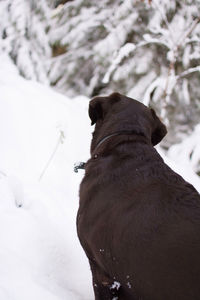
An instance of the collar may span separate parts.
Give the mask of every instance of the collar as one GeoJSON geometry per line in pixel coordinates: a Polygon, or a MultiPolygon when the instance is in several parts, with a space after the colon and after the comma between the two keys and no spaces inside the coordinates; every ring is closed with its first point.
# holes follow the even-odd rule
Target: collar
{"type": "Polygon", "coordinates": [[[124,133],[118,132],[118,133],[114,133],[107,136],[106,136],[99,141],[95,148],[95,150],[108,139],[111,137],[122,134],[124,133]]]}
{"type": "Polygon", "coordinates": [[[121,135],[132,135],[136,134],[145,137],[145,135],[141,132],[139,132],[135,130],[136,131],[132,130],[123,130],[125,131],[116,132],[106,136],[99,141],[96,146],[94,150],[95,152],[98,149],[101,144],[102,144],[108,139],[114,136],[121,135]]]}
{"type": "MultiPolygon", "coordinates": [[[[99,147],[102,144],[107,140],[112,137],[114,136],[121,135],[130,135],[137,134],[137,135],[139,134],[144,137],[146,136],[143,133],[135,131],[131,130],[133,131],[122,131],[114,133],[111,134],[106,136],[99,141],[96,146],[94,151],[96,151],[99,147]]],[[[78,169],[85,169],[85,167],[86,163],[84,162],[79,162],[74,165],[74,172],[78,173],[78,169]]],[[[93,158],[95,159],[98,158],[98,154],[94,154],[93,158]]]]}
{"type": "MultiPolygon", "coordinates": [[[[119,135],[124,133],[120,132],[117,132],[119,133],[114,133],[107,136],[101,139],[98,143],[95,149],[95,150],[103,143],[108,139],[113,136],[119,135]]],[[[85,169],[85,167],[86,163],[84,162],[76,162],[74,165],[74,172],[77,173],[78,173],[78,170],[81,169],[85,169]]],[[[96,153],[94,156],[95,160],[98,156],[96,153]]]]}

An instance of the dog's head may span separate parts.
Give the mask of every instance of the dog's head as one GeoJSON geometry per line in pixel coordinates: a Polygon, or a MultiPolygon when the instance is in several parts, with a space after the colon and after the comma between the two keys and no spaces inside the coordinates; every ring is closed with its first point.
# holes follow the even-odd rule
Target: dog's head
{"type": "Polygon", "coordinates": [[[166,127],[160,120],[153,109],[150,109],[141,103],[137,101],[125,96],[118,93],[114,93],[107,97],[96,97],[90,101],[89,110],[89,114],[91,121],[91,125],[96,124],[95,129],[93,134],[93,138],[91,148],[91,152],[96,146],[100,140],[109,135],[115,133],[119,133],[123,131],[128,131],[133,132],[146,138],[148,143],[150,143],[154,146],[160,142],[167,133],[166,127]]]}

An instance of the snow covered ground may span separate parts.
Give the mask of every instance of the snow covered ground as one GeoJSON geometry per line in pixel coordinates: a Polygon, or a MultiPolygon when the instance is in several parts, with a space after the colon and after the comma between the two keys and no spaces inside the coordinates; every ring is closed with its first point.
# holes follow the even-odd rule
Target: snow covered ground
{"type": "MultiPolygon", "coordinates": [[[[79,184],[84,172],[73,173],[73,164],[77,161],[85,161],[89,155],[89,146],[92,128],[87,114],[88,104],[88,99],[82,96],[71,100],[36,82],[24,80],[6,56],[1,56],[0,81],[0,139],[1,143],[0,152],[0,237],[1,241],[0,254],[0,300],[89,300],[94,298],[92,289],[91,276],[87,260],[76,235],[76,214],[78,207],[78,192],[79,184]]],[[[173,162],[173,156],[169,158],[165,157],[166,162],[200,190],[200,181],[188,164],[173,162]]]]}
{"type": "Polygon", "coordinates": [[[0,82],[0,138],[1,142],[0,153],[0,235],[1,239],[0,258],[0,300],[37,300],[43,299],[50,300],[67,299],[72,300],[93,299],[91,284],[91,277],[87,260],[79,244],[76,233],[75,221],[78,204],[78,187],[84,171],[81,171],[77,174],[73,172],[73,163],[78,160],[86,160],[89,154],[90,124],[87,114],[88,100],[80,97],[72,101],[35,82],[27,81],[20,77],[15,69],[5,56],[1,57],[0,82]],[[40,177],[57,145],[57,150],[42,178],[40,177]],[[64,132],[63,145],[60,141],[60,131],[64,132]]]}

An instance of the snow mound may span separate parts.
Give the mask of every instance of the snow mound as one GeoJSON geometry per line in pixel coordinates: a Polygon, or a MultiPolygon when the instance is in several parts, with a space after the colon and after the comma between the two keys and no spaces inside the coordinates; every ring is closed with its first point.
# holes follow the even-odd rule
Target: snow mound
{"type": "Polygon", "coordinates": [[[74,162],[78,160],[86,160],[89,155],[90,123],[87,115],[88,99],[81,97],[71,100],[38,83],[22,79],[7,57],[1,57],[2,65],[0,72],[0,137],[1,141],[0,158],[0,233],[1,239],[0,262],[1,267],[0,280],[0,299],[23,300],[41,299],[54,300],[64,299],[73,300],[93,299],[93,295],[91,283],[91,276],[87,260],[79,243],[76,232],[76,214],[78,207],[78,190],[80,181],[83,175],[83,170],[76,175],[73,171],[74,162]],[[50,158],[49,166],[45,169],[50,158]]]}

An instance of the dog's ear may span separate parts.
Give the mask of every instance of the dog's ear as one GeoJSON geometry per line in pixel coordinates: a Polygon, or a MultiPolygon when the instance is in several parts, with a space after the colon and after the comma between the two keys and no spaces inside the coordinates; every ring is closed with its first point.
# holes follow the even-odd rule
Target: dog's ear
{"type": "Polygon", "coordinates": [[[121,95],[118,93],[113,93],[107,97],[96,97],[90,101],[89,110],[89,116],[91,120],[91,125],[95,124],[99,119],[103,119],[110,109],[111,109],[112,105],[113,105],[121,100],[121,95]]]}
{"type": "Polygon", "coordinates": [[[157,116],[154,110],[152,109],[151,108],[151,113],[153,117],[154,121],[154,128],[152,132],[151,141],[154,147],[156,145],[163,139],[167,132],[166,126],[163,124],[157,116]]]}
{"type": "Polygon", "coordinates": [[[91,125],[95,124],[96,123],[98,119],[102,119],[103,117],[103,111],[101,103],[98,99],[94,99],[90,101],[89,110],[89,116],[91,120],[91,125]]]}

